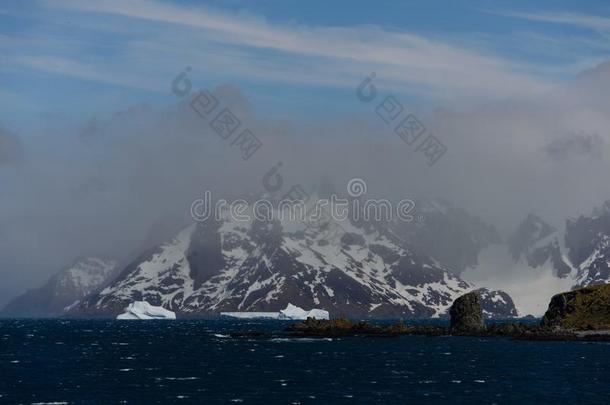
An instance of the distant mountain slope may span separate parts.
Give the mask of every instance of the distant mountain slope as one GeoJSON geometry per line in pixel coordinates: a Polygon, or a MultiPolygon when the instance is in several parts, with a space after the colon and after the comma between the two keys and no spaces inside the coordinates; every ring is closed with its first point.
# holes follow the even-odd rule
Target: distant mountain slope
{"type": "Polygon", "coordinates": [[[610,283],[610,201],[606,201],[601,207],[594,209],[591,215],[582,215],[575,219],[567,219],[565,232],[560,232],[539,218],[532,215],[528,216],[513,236],[509,245],[509,251],[517,261],[525,258],[526,263],[533,268],[541,267],[546,264],[550,265],[557,277],[575,280],[572,288],[578,288],[598,284],[610,283]]]}
{"type": "Polygon", "coordinates": [[[22,317],[48,317],[59,316],[65,313],[65,308],[91,293],[97,288],[103,285],[116,270],[118,265],[116,261],[91,257],[80,259],[54,276],[42,287],[30,290],[8,303],[0,313],[1,316],[22,317]]]}
{"type": "Polygon", "coordinates": [[[593,285],[610,283],[610,201],[606,201],[601,207],[594,209],[590,216],[581,216],[567,221],[565,240],[569,258],[577,269],[575,288],[593,285]]]}
{"type": "Polygon", "coordinates": [[[461,208],[444,200],[438,199],[434,200],[418,200],[416,204],[417,213],[421,215],[421,221],[416,220],[416,226],[412,223],[398,222],[394,223],[394,230],[402,239],[406,240],[418,251],[437,260],[443,265],[459,275],[467,268],[477,266],[479,253],[490,245],[501,243],[501,239],[496,229],[492,226],[461,208]]]}
{"type": "MultiPolygon", "coordinates": [[[[443,316],[455,298],[477,287],[464,281],[430,257],[417,253],[385,228],[368,224],[356,225],[347,221],[341,222],[339,232],[336,223],[330,220],[307,224],[273,221],[240,222],[225,218],[219,221],[202,222],[184,229],[173,240],[147,252],[131,264],[106,288],[91,295],[70,310],[70,316],[111,316],[117,314],[129,303],[135,300],[145,300],[154,305],[160,305],[183,316],[213,316],[225,311],[278,311],[290,303],[306,308],[318,307],[329,310],[333,316],[388,318],[393,317],[426,317],[443,316]]],[[[502,300],[503,293],[489,292],[483,299],[490,315],[516,314],[512,300],[502,300]]]]}

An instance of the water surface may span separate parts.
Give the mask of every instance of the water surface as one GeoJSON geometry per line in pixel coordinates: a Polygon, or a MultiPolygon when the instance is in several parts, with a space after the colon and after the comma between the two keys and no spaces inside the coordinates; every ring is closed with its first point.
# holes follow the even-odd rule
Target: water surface
{"type": "Polygon", "coordinates": [[[606,402],[610,393],[610,344],[606,342],[538,342],[514,341],[503,338],[431,337],[312,339],[273,338],[234,339],[227,336],[229,332],[249,330],[279,332],[288,324],[278,321],[228,321],[222,320],[168,321],[0,320],[0,401],[4,403],[190,403],[395,403],[430,402],[531,403],[606,402]]]}

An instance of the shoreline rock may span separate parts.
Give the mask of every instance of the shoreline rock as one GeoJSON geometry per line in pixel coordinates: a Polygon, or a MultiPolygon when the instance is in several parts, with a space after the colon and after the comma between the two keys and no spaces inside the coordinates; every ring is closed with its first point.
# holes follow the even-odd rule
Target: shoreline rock
{"type": "Polygon", "coordinates": [[[518,322],[502,322],[486,325],[480,303],[480,298],[476,292],[471,292],[456,299],[449,312],[451,316],[449,327],[424,325],[408,325],[401,321],[389,326],[383,326],[365,322],[353,322],[345,319],[327,320],[317,320],[310,318],[287,328],[287,332],[300,337],[344,337],[351,336],[374,337],[394,337],[406,335],[437,336],[504,337],[521,340],[546,341],[610,341],[610,285],[600,285],[558,294],[552,298],[547,311],[540,324],[529,324],[518,322]]]}
{"type": "Polygon", "coordinates": [[[449,311],[450,317],[450,330],[455,333],[476,333],[484,331],[486,328],[483,315],[483,311],[481,307],[481,300],[479,294],[476,292],[470,292],[459,297],[454,301],[449,311]]]}
{"type": "Polygon", "coordinates": [[[558,294],[552,297],[549,307],[541,321],[541,327],[550,329],[583,331],[610,330],[610,284],[605,284],[586,287],[558,294]]]}

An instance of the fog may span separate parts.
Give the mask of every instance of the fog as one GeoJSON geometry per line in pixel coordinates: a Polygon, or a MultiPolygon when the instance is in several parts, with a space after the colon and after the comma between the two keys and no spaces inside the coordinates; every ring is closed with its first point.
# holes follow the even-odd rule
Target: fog
{"type": "MultiPolygon", "coordinates": [[[[212,90],[222,105],[228,107],[264,144],[249,160],[243,160],[239,149],[213,132],[207,120],[196,114],[188,103],[188,96],[171,98],[165,106],[138,104],[110,115],[95,116],[77,126],[45,129],[41,134],[18,133],[5,126],[0,126],[0,279],[0,306],[27,289],[43,284],[48,277],[81,255],[102,255],[127,260],[151,245],[161,242],[190,221],[190,203],[208,189],[217,197],[228,198],[245,191],[262,192],[262,176],[280,161],[285,191],[293,184],[311,185],[328,175],[338,189],[355,177],[365,179],[370,195],[395,198],[443,197],[495,226],[506,238],[530,212],[561,228],[566,218],[586,214],[610,196],[607,180],[610,107],[606,97],[610,90],[610,63],[605,63],[542,95],[500,101],[441,104],[423,108],[408,108],[448,149],[436,164],[429,166],[424,155],[402,141],[375,113],[375,108],[384,98],[383,92],[371,103],[362,103],[356,96],[357,83],[345,90],[345,103],[351,103],[350,112],[331,118],[325,117],[269,119],[253,113],[247,92],[230,83],[212,90]]],[[[512,291],[541,278],[504,264],[485,259],[489,266],[469,273],[472,279],[490,282],[495,287],[512,286],[512,291]]],[[[535,294],[558,287],[551,283],[540,283],[535,294]]]]}

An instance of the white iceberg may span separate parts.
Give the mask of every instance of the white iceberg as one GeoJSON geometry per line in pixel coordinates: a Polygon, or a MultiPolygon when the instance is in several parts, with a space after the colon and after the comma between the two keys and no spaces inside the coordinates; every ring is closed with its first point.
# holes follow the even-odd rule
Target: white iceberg
{"type": "Polygon", "coordinates": [[[226,317],[240,319],[279,319],[280,312],[221,312],[221,317],[226,317]]]}
{"type": "Polygon", "coordinates": [[[145,301],[137,301],[128,305],[124,313],[118,315],[116,319],[121,320],[141,320],[164,319],[176,319],[176,316],[174,312],[167,310],[159,306],[154,306],[145,301]]]}
{"type": "Polygon", "coordinates": [[[290,303],[285,309],[280,311],[279,319],[300,320],[305,320],[308,318],[314,318],[320,320],[329,320],[329,312],[324,310],[318,309],[314,309],[307,311],[290,303]]]}
{"type": "Polygon", "coordinates": [[[289,303],[285,309],[280,310],[280,314],[279,319],[307,319],[308,311],[289,303]]]}
{"type": "Polygon", "coordinates": [[[320,320],[329,320],[329,312],[321,309],[314,309],[307,311],[299,307],[289,303],[286,308],[277,312],[222,312],[220,316],[241,319],[266,319],[289,320],[305,320],[310,317],[320,320]]]}
{"type": "Polygon", "coordinates": [[[310,318],[314,318],[320,320],[329,320],[329,312],[325,310],[317,309],[313,309],[308,312],[307,317],[310,318]]]}

